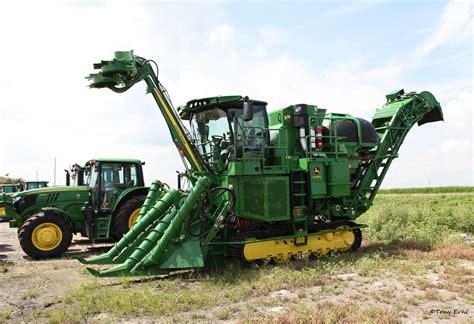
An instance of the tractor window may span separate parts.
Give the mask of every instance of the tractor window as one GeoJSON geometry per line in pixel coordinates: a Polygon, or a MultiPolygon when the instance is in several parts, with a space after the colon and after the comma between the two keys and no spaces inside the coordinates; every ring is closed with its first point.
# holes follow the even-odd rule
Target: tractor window
{"type": "Polygon", "coordinates": [[[131,186],[137,186],[138,184],[138,177],[137,172],[136,165],[130,165],[129,171],[130,170],[129,180],[128,180],[131,186]]]}
{"type": "Polygon", "coordinates": [[[236,147],[238,157],[255,157],[260,156],[263,152],[263,145],[269,141],[267,129],[268,127],[268,120],[266,112],[266,107],[263,105],[254,105],[254,112],[253,119],[249,121],[243,121],[242,114],[243,116],[243,109],[228,109],[229,121],[231,121],[234,134],[234,140],[236,147]]]}
{"type": "Polygon", "coordinates": [[[212,155],[212,147],[214,142],[229,138],[230,134],[229,124],[226,112],[219,108],[213,108],[193,115],[191,125],[193,136],[197,142],[197,146],[200,152],[204,157],[212,155]]]}
{"type": "Polygon", "coordinates": [[[34,189],[43,188],[47,187],[47,185],[46,183],[36,182],[29,182],[31,183],[26,183],[26,190],[34,189]]]}
{"type": "Polygon", "coordinates": [[[7,193],[11,193],[15,192],[15,187],[11,186],[7,186],[3,187],[3,188],[2,192],[7,193]]]}
{"type": "Polygon", "coordinates": [[[122,191],[128,188],[138,186],[138,174],[137,165],[130,163],[122,163],[100,162],[100,175],[99,172],[99,166],[96,164],[89,173],[88,179],[90,188],[92,189],[93,206],[100,206],[101,211],[107,211],[112,208],[116,200],[122,191]]]}

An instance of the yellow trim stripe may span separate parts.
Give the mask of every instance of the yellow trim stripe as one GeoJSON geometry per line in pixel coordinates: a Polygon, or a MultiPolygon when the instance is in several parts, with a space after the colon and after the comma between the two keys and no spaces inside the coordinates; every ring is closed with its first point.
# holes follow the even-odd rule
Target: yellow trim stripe
{"type": "Polygon", "coordinates": [[[201,172],[202,170],[197,160],[188,144],[187,140],[182,132],[175,119],[173,115],[169,110],[160,93],[155,87],[154,91],[163,107],[168,117],[172,123],[176,130],[180,139],[184,145],[188,153],[198,170],[199,171],[201,172]]]}

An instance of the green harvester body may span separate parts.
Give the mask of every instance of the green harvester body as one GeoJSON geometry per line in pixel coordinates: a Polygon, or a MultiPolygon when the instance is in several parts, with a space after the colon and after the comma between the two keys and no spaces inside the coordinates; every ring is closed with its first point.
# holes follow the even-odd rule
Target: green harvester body
{"type": "Polygon", "coordinates": [[[362,224],[357,224],[353,221],[369,209],[391,164],[412,125],[443,120],[441,107],[430,92],[415,93],[398,90],[386,95],[386,102],[374,115],[371,122],[347,114],[327,113],[326,109],[310,104],[295,104],[267,113],[266,102],[238,95],[194,99],[175,110],[167,93],[154,70],[154,62],[134,55],[132,51],[115,53],[115,59],[93,65],[99,72],[88,77],[91,88],[107,88],[119,93],[125,92],[138,82],[145,81],[159,108],[165,119],[173,141],[185,162],[186,170],[178,175],[178,190],[158,190],[152,185],[135,225],[108,253],[91,259],[79,259],[82,263],[96,266],[87,268],[93,275],[106,277],[112,276],[165,274],[178,270],[203,267],[210,261],[226,258],[243,261],[268,260],[283,261],[306,254],[324,255],[330,252],[354,250],[360,246],[362,224]],[[104,264],[111,264],[108,270],[96,267],[104,264]]]}

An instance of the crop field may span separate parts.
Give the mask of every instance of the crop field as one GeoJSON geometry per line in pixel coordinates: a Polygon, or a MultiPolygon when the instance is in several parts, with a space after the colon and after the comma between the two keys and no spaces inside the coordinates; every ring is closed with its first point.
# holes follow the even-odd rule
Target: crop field
{"type": "Polygon", "coordinates": [[[166,278],[129,278],[97,279],[90,276],[80,264],[71,258],[77,255],[88,256],[98,254],[105,247],[78,240],[65,258],[46,261],[30,261],[25,259],[16,239],[15,231],[2,222],[0,231],[0,322],[50,322],[59,323],[154,322],[188,321],[193,322],[225,321],[232,322],[298,322],[335,323],[382,322],[387,323],[408,322],[474,322],[474,216],[474,192],[471,187],[454,187],[425,190],[384,190],[376,199],[373,207],[357,221],[370,226],[363,230],[364,244],[357,252],[334,255],[318,259],[300,259],[290,263],[244,266],[229,263],[218,271],[214,269],[182,274],[166,278]]]}

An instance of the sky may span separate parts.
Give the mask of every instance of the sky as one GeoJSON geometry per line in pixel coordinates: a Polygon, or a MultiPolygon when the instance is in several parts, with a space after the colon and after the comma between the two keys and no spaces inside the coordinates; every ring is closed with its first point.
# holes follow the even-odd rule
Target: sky
{"type": "Polygon", "coordinates": [[[443,108],[445,121],[414,127],[408,135],[382,186],[386,188],[461,185],[473,185],[473,27],[471,1],[281,1],[229,2],[91,1],[1,1],[0,9],[1,50],[0,97],[0,118],[3,137],[0,158],[0,174],[34,180],[37,173],[39,178],[54,182],[54,159],[57,165],[56,185],[65,184],[64,169],[73,163],[83,163],[90,159],[103,157],[136,158],[146,162],[144,169],[146,183],[158,178],[176,187],[176,172],[184,169],[163,119],[151,95],[142,82],[123,94],[88,88],[85,76],[93,72],[92,63],[113,58],[114,51],[133,49],[137,55],[158,61],[160,81],[165,85],[176,107],[194,98],[220,95],[239,94],[266,101],[269,111],[297,103],[315,104],[332,112],[347,113],[370,120],[376,109],[385,103],[385,94],[394,89],[403,88],[407,91],[432,91],[443,108]]]}

